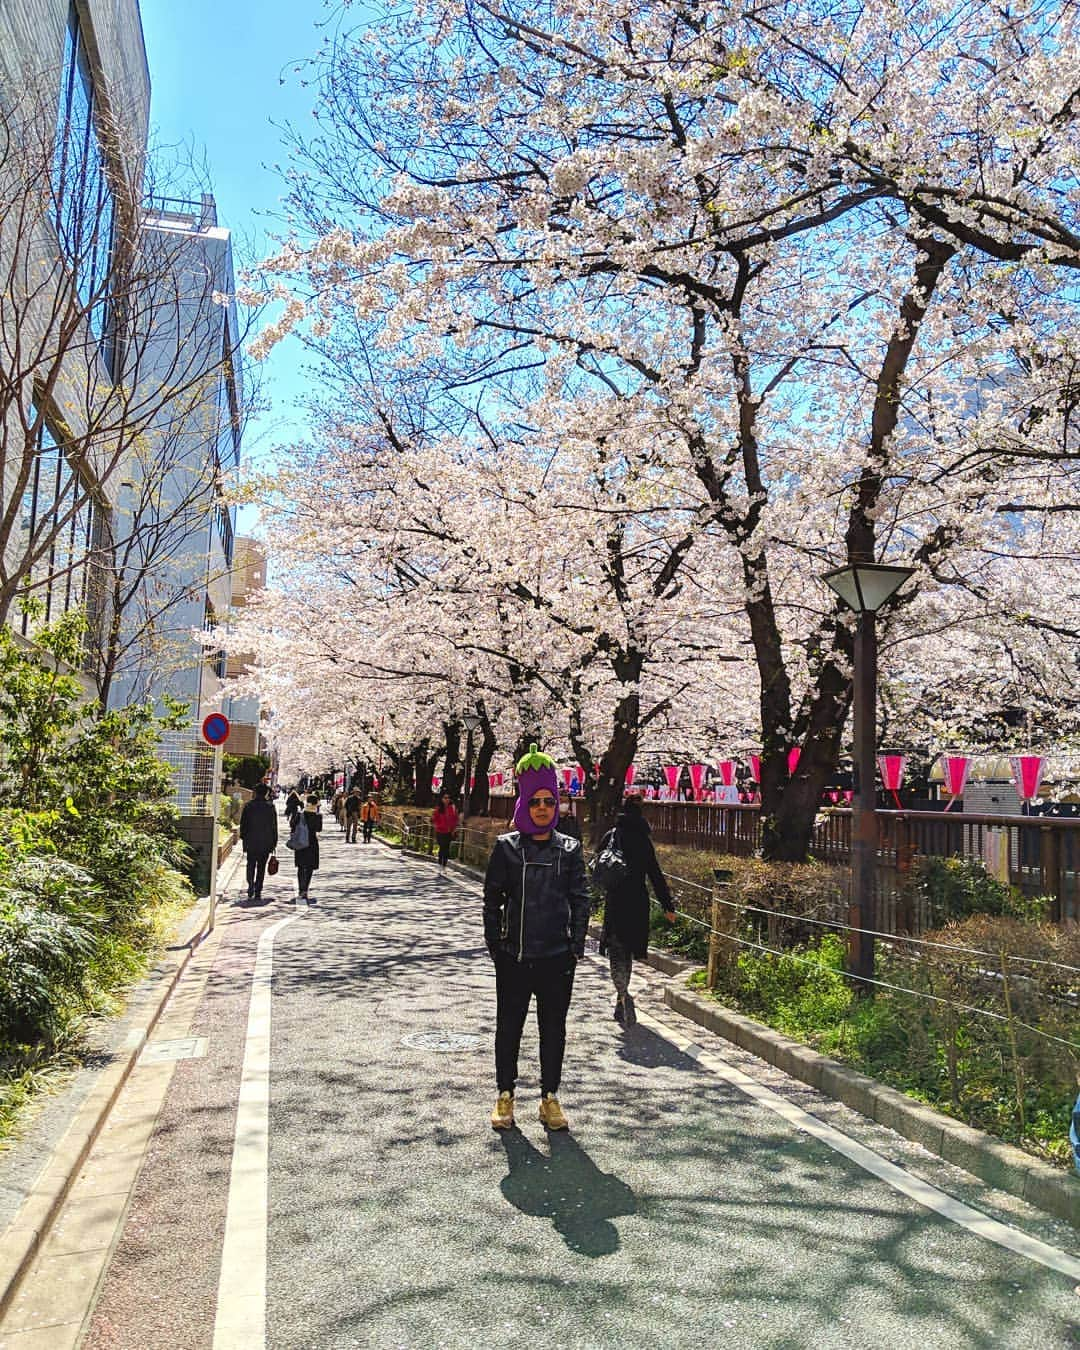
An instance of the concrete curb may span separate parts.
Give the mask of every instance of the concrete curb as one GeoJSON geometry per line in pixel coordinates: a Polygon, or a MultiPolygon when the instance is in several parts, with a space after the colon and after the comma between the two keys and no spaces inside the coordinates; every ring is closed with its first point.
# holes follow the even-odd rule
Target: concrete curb
{"type": "MultiPolygon", "coordinates": [[[[674,1011],[881,1124],[988,1183],[1080,1228],[1080,1181],[981,1131],[943,1114],[855,1070],[686,988],[682,980],[685,968],[664,988],[664,1001],[674,1011]]],[[[650,948],[649,963],[658,965],[650,948]]]]}
{"type": "MultiPolygon", "coordinates": [[[[209,933],[209,896],[200,898],[139,990],[145,1004],[112,1061],[81,1103],[20,1208],[0,1237],[0,1318],[6,1313],[22,1280],[32,1266],[72,1186],[99,1135],[112,1108],[191,957],[209,933]]],[[[219,910],[222,881],[219,877],[219,910]]]]}

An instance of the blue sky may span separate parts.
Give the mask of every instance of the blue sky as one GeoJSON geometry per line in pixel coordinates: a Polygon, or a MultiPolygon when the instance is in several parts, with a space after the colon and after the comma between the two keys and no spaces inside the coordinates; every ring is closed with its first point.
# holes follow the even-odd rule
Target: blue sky
{"type": "MultiPolygon", "coordinates": [[[[288,121],[302,128],[311,123],[312,91],[303,87],[294,67],[317,52],[323,36],[316,25],[328,16],[323,4],[289,0],[142,0],[141,9],[152,91],[151,126],[156,142],[180,146],[198,163],[205,163],[217,201],[219,223],[233,230],[242,256],[261,251],[273,230],[283,188],[272,166],[284,158],[278,124],[288,121]]],[[[262,373],[272,407],[251,425],[245,435],[245,460],[258,464],[275,448],[304,436],[304,417],[293,405],[303,389],[301,346],[285,341],[266,362],[262,373]]],[[[247,508],[240,513],[240,530],[250,529],[255,515],[247,508]]]]}

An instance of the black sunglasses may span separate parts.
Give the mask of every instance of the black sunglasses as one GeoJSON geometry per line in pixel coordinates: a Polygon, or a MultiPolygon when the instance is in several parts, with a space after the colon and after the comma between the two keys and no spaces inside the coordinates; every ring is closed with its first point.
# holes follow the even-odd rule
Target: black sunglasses
{"type": "Polygon", "coordinates": [[[528,806],[531,808],[540,807],[553,808],[556,804],[555,800],[551,797],[533,797],[528,800],[528,806]]]}

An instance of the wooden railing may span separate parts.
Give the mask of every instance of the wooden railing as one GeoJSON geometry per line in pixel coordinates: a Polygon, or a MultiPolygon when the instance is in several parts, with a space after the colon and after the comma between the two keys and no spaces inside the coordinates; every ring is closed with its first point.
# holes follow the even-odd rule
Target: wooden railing
{"type": "MultiPolygon", "coordinates": [[[[1055,921],[1080,921],[1080,819],[1038,816],[984,815],[971,813],[879,810],[876,814],[878,825],[878,887],[880,899],[879,922],[886,931],[919,931],[931,917],[903,911],[915,902],[904,883],[919,857],[958,857],[999,863],[1000,875],[1028,896],[1053,896],[1051,916],[1055,921]]],[[[726,805],[649,801],[642,804],[656,842],[721,854],[751,857],[760,847],[760,812],[757,804],[726,805]]],[[[811,856],[838,866],[850,866],[852,811],[848,808],[825,809],[812,835],[811,856]]],[[[492,797],[492,815],[508,820],[512,813],[513,797],[492,797]]]]}

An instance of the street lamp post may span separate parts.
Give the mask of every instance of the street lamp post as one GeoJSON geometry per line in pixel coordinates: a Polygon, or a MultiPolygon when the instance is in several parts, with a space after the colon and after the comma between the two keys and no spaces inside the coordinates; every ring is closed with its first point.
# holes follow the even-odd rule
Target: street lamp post
{"type": "Polygon", "coordinates": [[[854,791],[851,853],[852,861],[852,883],[848,964],[850,974],[863,982],[874,979],[874,938],[865,928],[877,929],[876,884],[877,848],[878,844],[875,793],[875,755],[877,660],[876,613],[913,573],[914,568],[868,563],[853,563],[825,574],[822,579],[857,616],[853,673],[854,791]]]}
{"type": "Polygon", "coordinates": [[[469,813],[471,793],[471,785],[473,750],[473,733],[480,727],[482,718],[476,713],[466,713],[461,716],[461,721],[466,731],[466,751],[465,774],[462,812],[461,819],[462,839],[459,855],[463,855],[465,844],[465,828],[469,813]]]}

